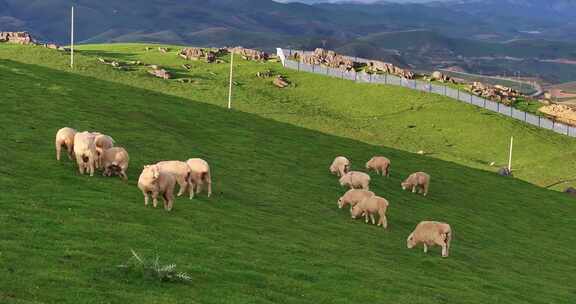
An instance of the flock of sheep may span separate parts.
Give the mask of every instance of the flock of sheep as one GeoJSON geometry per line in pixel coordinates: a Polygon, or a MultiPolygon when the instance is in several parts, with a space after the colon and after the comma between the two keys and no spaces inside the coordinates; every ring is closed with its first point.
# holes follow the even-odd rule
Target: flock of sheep
{"type": "MultiPolygon", "coordinates": [[[[144,195],[145,206],[149,205],[149,196],[152,196],[154,209],[158,203],[158,196],[162,195],[164,202],[164,208],[169,211],[173,209],[175,185],[179,185],[178,197],[188,191],[190,199],[194,198],[194,193],[200,193],[206,184],[208,198],[212,192],[210,167],[205,160],[198,158],[192,158],[185,161],[164,161],[144,166],[138,181],[138,187],[144,195]]],[[[79,132],[69,127],[65,127],[57,131],[55,139],[56,157],[59,162],[62,148],[67,150],[69,158],[76,160],[80,174],[89,173],[92,177],[96,169],[102,169],[103,176],[119,176],[125,180],[128,178],[126,173],[129,163],[129,156],[125,148],[114,146],[115,142],[112,137],[98,132],[79,132]]]]}
{"type": "MultiPolygon", "coordinates": [[[[154,208],[158,206],[158,196],[162,196],[164,203],[164,208],[169,211],[173,208],[175,186],[179,185],[178,197],[188,192],[191,199],[207,185],[207,196],[211,196],[211,176],[209,164],[205,160],[198,158],[192,158],[185,161],[163,161],[150,165],[145,165],[139,177],[138,187],[143,193],[145,206],[149,205],[149,198],[151,194],[154,208]]],[[[110,176],[117,175],[127,181],[127,171],[129,163],[129,156],[125,148],[114,146],[115,142],[112,137],[98,132],[78,132],[71,128],[66,127],[57,131],[55,141],[56,157],[59,162],[62,148],[67,150],[69,158],[76,160],[80,174],[89,173],[92,177],[96,169],[101,169],[103,176],[110,176]]],[[[346,157],[337,156],[329,168],[330,172],[339,176],[340,186],[346,186],[350,188],[338,201],[339,209],[349,205],[352,219],[364,216],[366,223],[371,222],[386,229],[388,225],[386,214],[389,204],[386,199],[369,190],[370,176],[364,172],[350,171],[350,162],[346,157]],[[379,218],[377,224],[375,218],[376,214],[379,218]]],[[[442,257],[448,257],[452,233],[450,225],[445,223],[429,221],[421,221],[407,239],[407,247],[412,248],[418,244],[423,243],[425,253],[429,246],[437,245],[442,247],[442,257]]],[[[427,195],[431,176],[423,172],[417,172],[410,175],[401,185],[403,190],[409,190],[427,195]]],[[[390,160],[382,156],[375,156],[366,163],[366,169],[375,171],[383,176],[389,176],[390,170],[390,160]]]]}
{"type": "MultiPolygon", "coordinates": [[[[374,192],[369,191],[370,177],[367,173],[356,171],[350,171],[350,161],[345,157],[339,156],[334,159],[329,168],[330,173],[340,176],[340,186],[346,186],[350,188],[338,201],[338,207],[342,208],[348,205],[351,206],[350,212],[353,219],[364,216],[366,223],[371,222],[386,229],[388,225],[386,213],[390,203],[384,198],[377,196],[374,192]],[[376,215],[380,216],[377,224],[375,218],[376,215]]],[[[407,247],[410,249],[419,244],[423,244],[424,252],[427,252],[429,246],[437,245],[442,247],[442,257],[448,257],[449,253],[450,244],[452,237],[452,231],[449,224],[435,221],[422,221],[416,227],[412,233],[407,237],[407,247]]],[[[417,172],[410,175],[401,185],[403,190],[410,190],[414,193],[422,193],[425,197],[428,193],[430,180],[430,176],[423,172],[417,172]]],[[[366,164],[366,169],[375,171],[383,176],[389,176],[390,170],[390,160],[382,156],[373,156],[366,164]]]]}

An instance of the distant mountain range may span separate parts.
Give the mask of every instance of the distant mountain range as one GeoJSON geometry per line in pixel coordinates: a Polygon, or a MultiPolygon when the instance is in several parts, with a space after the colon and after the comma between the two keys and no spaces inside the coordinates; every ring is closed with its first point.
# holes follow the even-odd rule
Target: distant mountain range
{"type": "MultiPolygon", "coordinates": [[[[418,69],[431,69],[453,65],[471,72],[509,73],[507,65],[498,61],[505,57],[528,60],[576,59],[576,0],[470,0],[422,3],[398,3],[380,2],[372,4],[362,4],[349,2],[308,4],[298,3],[281,3],[270,0],[134,0],[128,1],[106,0],[27,0],[0,0],[0,30],[28,30],[41,40],[67,43],[69,34],[69,7],[75,3],[77,16],[76,22],[77,40],[85,43],[138,41],[211,46],[238,45],[268,49],[278,46],[310,49],[324,46],[354,55],[377,58],[418,69]]],[[[576,76],[564,71],[562,66],[560,76],[544,72],[539,75],[555,83],[576,76]]],[[[524,70],[526,74],[539,74],[534,71],[524,70]]]]}

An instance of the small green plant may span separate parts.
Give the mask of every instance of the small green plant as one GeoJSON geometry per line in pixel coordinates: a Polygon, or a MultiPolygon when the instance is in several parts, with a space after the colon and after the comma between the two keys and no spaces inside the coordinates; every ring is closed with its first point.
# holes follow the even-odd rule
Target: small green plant
{"type": "Polygon", "coordinates": [[[140,256],[135,251],[131,249],[132,256],[130,258],[125,264],[118,265],[117,267],[127,272],[141,273],[143,277],[152,278],[157,279],[162,282],[189,282],[192,278],[188,273],[182,272],[178,272],[176,269],[176,264],[161,264],[160,259],[158,255],[151,259],[147,259],[140,256]]]}

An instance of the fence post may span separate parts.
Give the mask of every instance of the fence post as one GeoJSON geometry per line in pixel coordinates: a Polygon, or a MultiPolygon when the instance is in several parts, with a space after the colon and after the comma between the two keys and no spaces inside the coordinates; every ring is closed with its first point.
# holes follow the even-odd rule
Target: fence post
{"type": "Polygon", "coordinates": [[[385,73],[385,84],[388,84],[388,75],[389,74],[385,73]]]}
{"type": "Polygon", "coordinates": [[[525,116],[524,114],[524,122],[528,121],[527,120],[527,112],[524,112],[525,116]]]}
{"type": "Polygon", "coordinates": [[[460,91],[461,90],[457,89],[457,99],[460,100],[460,91]]]}
{"type": "Polygon", "coordinates": [[[432,93],[432,85],[433,84],[429,83],[429,93],[432,93]]]}
{"type": "Polygon", "coordinates": [[[341,79],[344,79],[344,72],[345,71],[341,70],[341,79]]]}
{"type": "Polygon", "coordinates": [[[498,101],[497,103],[497,112],[500,113],[499,108],[500,103],[498,101]]]}
{"type": "Polygon", "coordinates": [[[369,83],[372,83],[372,74],[369,74],[369,83]]]}
{"type": "Polygon", "coordinates": [[[555,128],[555,120],[552,120],[552,130],[556,129],[555,128]]]}
{"type": "Polygon", "coordinates": [[[297,64],[297,70],[300,71],[300,61],[297,61],[298,66],[297,64]]]}
{"type": "Polygon", "coordinates": [[[357,81],[357,74],[354,70],[354,81],[357,81]]]}
{"type": "Polygon", "coordinates": [[[312,66],[312,73],[314,73],[315,69],[315,64],[310,65],[312,66]]]}
{"type": "Polygon", "coordinates": [[[538,116],[538,126],[541,127],[541,116],[538,116]]]}
{"type": "Polygon", "coordinates": [[[447,87],[448,86],[444,85],[444,96],[447,96],[447,87]]]}
{"type": "Polygon", "coordinates": [[[414,81],[414,89],[417,89],[417,84],[416,80],[412,80],[414,81]]]}
{"type": "Polygon", "coordinates": [[[486,99],[483,99],[483,108],[487,109],[486,108],[486,99]]]}
{"type": "Polygon", "coordinates": [[[514,107],[510,106],[510,116],[513,117],[513,108],[514,107]]]}
{"type": "Polygon", "coordinates": [[[470,94],[470,101],[471,105],[473,101],[473,96],[474,95],[470,94]]]}

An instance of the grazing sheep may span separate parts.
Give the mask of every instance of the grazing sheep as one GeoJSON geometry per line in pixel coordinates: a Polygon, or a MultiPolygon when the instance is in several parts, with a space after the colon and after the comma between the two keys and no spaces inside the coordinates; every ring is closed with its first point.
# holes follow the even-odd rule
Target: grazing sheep
{"type": "Polygon", "coordinates": [[[151,194],[153,199],[153,207],[156,208],[158,203],[158,195],[162,194],[165,210],[170,211],[173,209],[174,195],[173,195],[176,182],[176,177],[172,174],[161,170],[158,165],[146,165],[143,169],[138,181],[138,188],[143,192],[145,206],[148,206],[149,200],[149,194],[151,194]]]}
{"type": "Polygon", "coordinates": [[[421,221],[407,239],[407,247],[410,249],[419,244],[422,243],[424,248],[424,252],[427,254],[428,246],[438,245],[442,247],[442,257],[448,257],[449,255],[450,244],[453,234],[449,224],[435,221],[421,221]]]}
{"type": "Polygon", "coordinates": [[[418,193],[423,193],[424,196],[426,196],[428,192],[430,180],[430,176],[423,172],[417,172],[410,175],[405,181],[401,183],[402,189],[405,190],[409,189],[414,193],[418,191],[418,193]]]}
{"type": "Polygon", "coordinates": [[[120,147],[112,147],[112,148],[105,150],[103,154],[101,159],[103,168],[103,176],[111,176],[115,174],[121,177],[125,180],[129,179],[126,174],[129,163],[129,156],[127,152],[124,148],[120,147]]]}
{"type": "Polygon", "coordinates": [[[385,157],[381,156],[373,156],[366,164],[366,169],[369,170],[375,170],[377,174],[381,174],[383,176],[389,176],[390,172],[390,167],[391,163],[389,159],[385,157]]]}
{"type": "Polygon", "coordinates": [[[65,127],[57,131],[55,139],[56,155],[56,160],[60,161],[61,150],[64,145],[66,148],[68,153],[69,159],[73,159],[74,147],[74,138],[77,132],[77,131],[69,127],[65,127]]]}
{"type": "Polygon", "coordinates": [[[338,207],[341,209],[347,205],[350,204],[351,207],[353,207],[361,201],[367,198],[375,195],[374,192],[365,190],[357,189],[349,189],[343,196],[339,198],[338,203],[338,207]]]}
{"type": "Polygon", "coordinates": [[[94,171],[97,159],[97,155],[95,143],[95,137],[92,133],[88,132],[81,132],[75,134],[74,139],[74,152],[79,169],[80,174],[84,174],[85,171],[89,171],[91,177],[94,175],[94,171]]]}
{"type": "Polygon", "coordinates": [[[96,168],[102,168],[102,156],[104,152],[105,151],[113,147],[115,142],[113,138],[107,135],[96,132],[91,133],[95,136],[95,142],[97,154],[97,159],[96,168]]]}
{"type": "Polygon", "coordinates": [[[352,219],[354,219],[360,216],[365,216],[366,223],[368,223],[368,218],[371,217],[372,224],[376,224],[374,215],[377,214],[379,215],[379,220],[377,226],[381,225],[385,230],[388,227],[386,213],[389,203],[386,199],[378,196],[372,196],[363,200],[357,204],[350,210],[352,219]]]}
{"type": "Polygon", "coordinates": [[[350,167],[350,162],[347,158],[342,156],[337,156],[334,160],[331,165],[330,164],[329,171],[333,174],[335,174],[340,177],[344,175],[349,171],[350,167]]]}
{"type": "Polygon", "coordinates": [[[207,185],[208,197],[210,197],[212,192],[211,182],[211,173],[209,165],[205,160],[198,158],[187,159],[186,163],[191,171],[190,188],[190,199],[194,198],[194,191],[196,194],[200,193],[205,183],[207,185]]]}
{"type": "MultiPolygon", "coordinates": [[[[190,169],[186,163],[181,161],[163,161],[156,164],[160,169],[161,171],[173,174],[180,188],[177,196],[181,196],[189,187],[191,173],[190,169]]],[[[192,191],[192,187],[190,187],[190,191],[192,191]]]]}
{"type": "Polygon", "coordinates": [[[341,186],[347,186],[351,188],[352,189],[359,189],[369,190],[370,176],[367,174],[363,172],[353,171],[351,171],[342,176],[339,181],[341,186]]]}

